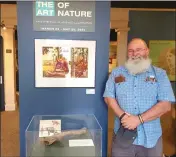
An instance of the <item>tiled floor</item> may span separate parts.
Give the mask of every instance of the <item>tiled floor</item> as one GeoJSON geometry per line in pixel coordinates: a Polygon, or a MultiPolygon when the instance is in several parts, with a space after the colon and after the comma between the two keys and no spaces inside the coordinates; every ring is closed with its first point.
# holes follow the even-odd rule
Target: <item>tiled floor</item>
{"type": "Polygon", "coordinates": [[[18,111],[12,112],[1,112],[1,152],[1,157],[19,157],[19,113],[18,111]]]}

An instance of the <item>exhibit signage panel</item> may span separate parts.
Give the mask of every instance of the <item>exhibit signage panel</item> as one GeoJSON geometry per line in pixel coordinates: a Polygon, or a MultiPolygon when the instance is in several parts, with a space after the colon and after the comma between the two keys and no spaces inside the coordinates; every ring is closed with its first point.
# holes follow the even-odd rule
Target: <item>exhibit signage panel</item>
{"type": "Polygon", "coordinates": [[[50,0],[46,1],[42,0],[37,0],[33,2],[33,26],[35,31],[49,31],[70,32],[94,32],[95,30],[95,1],[62,1],[50,0]]]}

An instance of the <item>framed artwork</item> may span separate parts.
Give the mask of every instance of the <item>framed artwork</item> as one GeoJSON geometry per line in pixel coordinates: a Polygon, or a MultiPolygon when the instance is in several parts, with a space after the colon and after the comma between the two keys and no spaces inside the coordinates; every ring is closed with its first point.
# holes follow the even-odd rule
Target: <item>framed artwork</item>
{"type": "Polygon", "coordinates": [[[153,65],[154,65],[163,69],[166,70],[168,76],[171,82],[172,81],[176,81],[175,74],[176,76],[175,66],[176,50],[175,46],[176,42],[175,40],[151,40],[150,42],[149,40],[150,57],[152,60],[153,65]]]}
{"type": "Polygon", "coordinates": [[[40,39],[35,39],[35,86],[38,87],[94,87],[95,85],[95,57],[96,45],[96,41],[88,41],[74,40],[40,39]]]}

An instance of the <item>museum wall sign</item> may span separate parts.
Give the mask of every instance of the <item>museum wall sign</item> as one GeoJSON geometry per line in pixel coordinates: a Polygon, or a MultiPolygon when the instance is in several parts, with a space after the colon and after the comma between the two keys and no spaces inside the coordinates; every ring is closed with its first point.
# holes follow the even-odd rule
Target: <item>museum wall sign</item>
{"type": "Polygon", "coordinates": [[[46,1],[37,0],[33,2],[33,27],[35,31],[49,31],[68,32],[94,32],[95,30],[95,1],[56,1],[52,0],[46,1]]]}

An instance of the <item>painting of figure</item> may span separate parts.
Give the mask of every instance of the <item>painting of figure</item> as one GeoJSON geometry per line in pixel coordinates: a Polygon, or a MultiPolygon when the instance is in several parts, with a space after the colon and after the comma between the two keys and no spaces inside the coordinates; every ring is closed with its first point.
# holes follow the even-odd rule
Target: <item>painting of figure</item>
{"type": "Polygon", "coordinates": [[[72,65],[71,63],[71,77],[76,78],[87,78],[88,76],[88,49],[86,48],[72,48],[71,51],[72,60],[71,61],[72,65]]]}
{"type": "Polygon", "coordinates": [[[67,75],[69,71],[68,62],[67,60],[61,52],[62,52],[62,48],[60,47],[43,47],[43,77],[49,77],[58,78],[62,78],[66,77],[66,73],[67,75]]]}
{"type": "Polygon", "coordinates": [[[168,78],[169,76],[170,81],[174,81],[176,80],[175,75],[176,74],[175,69],[176,71],[175,65],[176,51],[175,44],[176,46],[176,41],[174,40],[151,40],[150,42],[149,40],[150,56],[151,60],[152,58],[153,65],[155,65],[163,69],[167,72],[168,78]]]}

